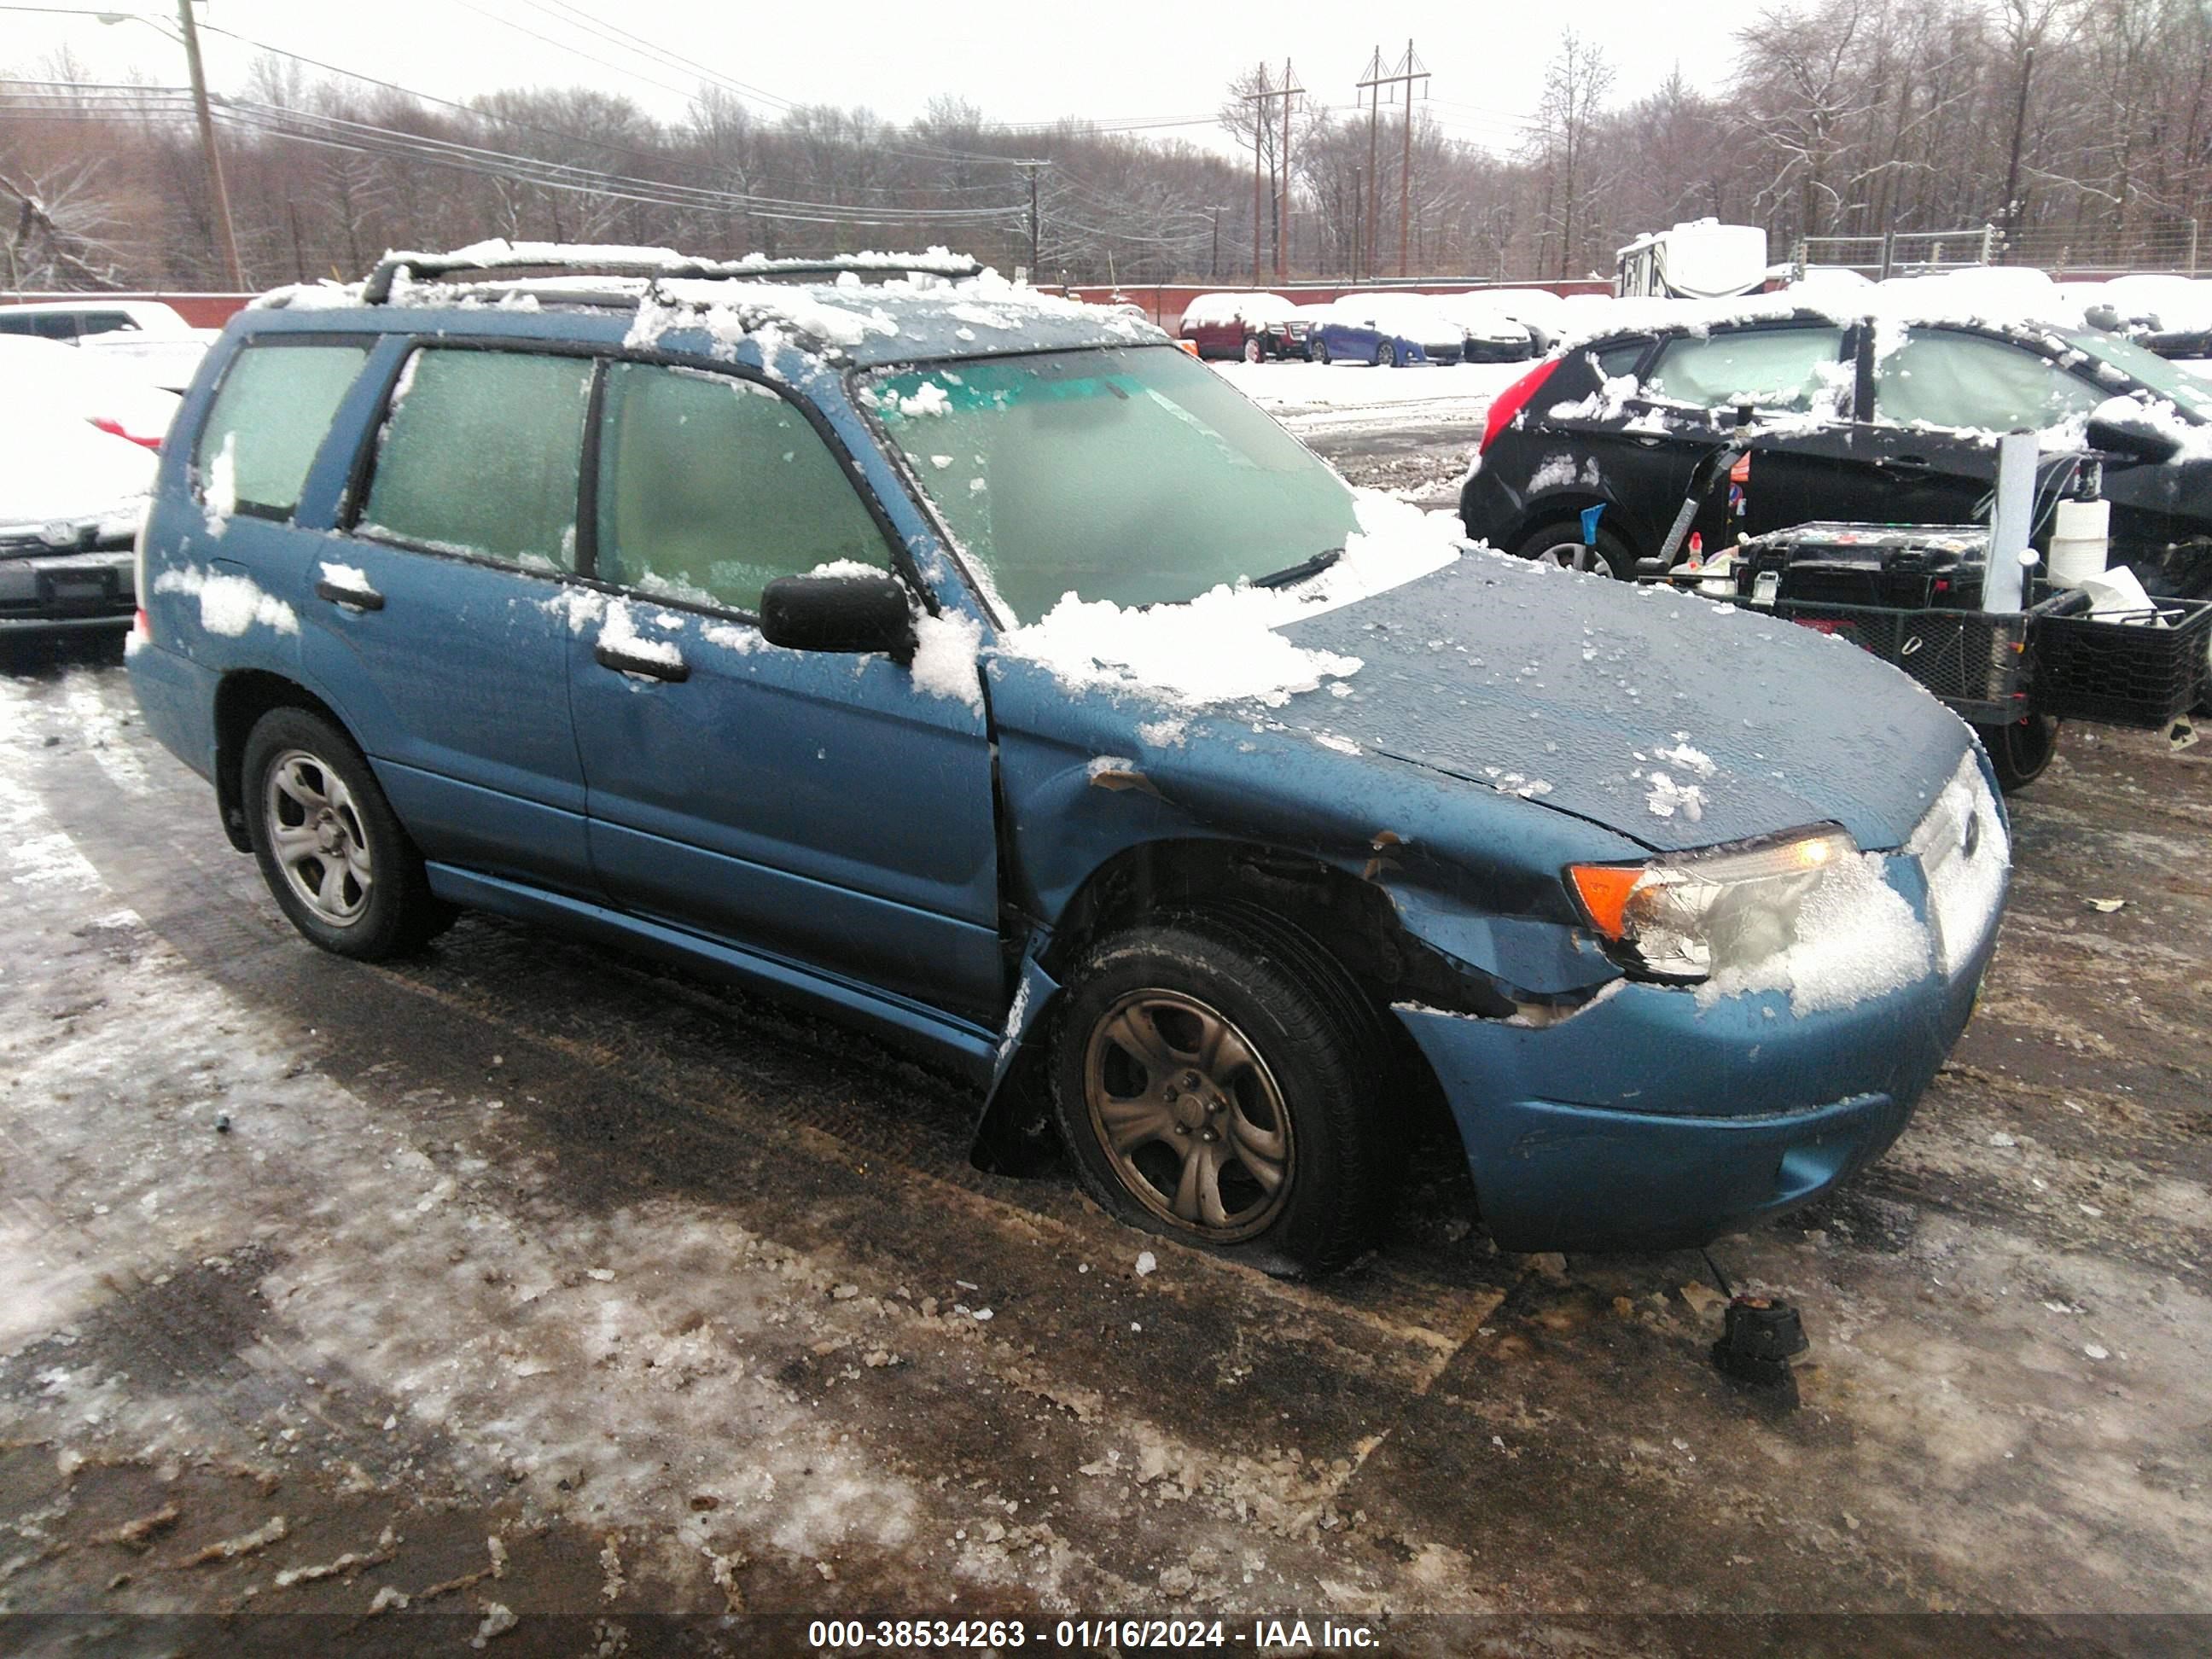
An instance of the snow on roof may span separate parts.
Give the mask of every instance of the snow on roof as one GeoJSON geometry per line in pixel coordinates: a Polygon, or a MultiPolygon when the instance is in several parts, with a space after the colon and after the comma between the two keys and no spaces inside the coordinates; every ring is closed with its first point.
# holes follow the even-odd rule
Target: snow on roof
{"type": "MultiPolygon", "coordinates": [[[[392,283],[388,304],[395,308],[526,309],[540,300],[635,307],[638,314],[625,343],[642,346],[691,331],[706,334],[710,355],[727,358],[741,339],[751,338],[769,366],[785,349],[860,363],[973,355],[1000,349],[1156,343],[1168,337],[1155,325],[1122,311],[1040,292],[988,269],[957,278],[929,273],[927,263],[954,259],[941,248],[927,254],[865,253],[838,257],[847,270],[836,281],[799,282],[765,279],[785,264],[758,256],[713,264],[733,275],[562,274],[465,282],[414,282],[403,269],[392,283]],[[860,269],[912,273],[864,287],[854,274],[860,269]],[[734,273],[757,268],[764,278],[749,281],[734,273]]],[[[449,267],[480,257],[499,264],[697,265],[672,250],[499,242],[423,258],[449,267]]],[[[320,283],[275,289],[252,302],[262,308],[340,309],[366,306],[363,283],[320,283]]]]}

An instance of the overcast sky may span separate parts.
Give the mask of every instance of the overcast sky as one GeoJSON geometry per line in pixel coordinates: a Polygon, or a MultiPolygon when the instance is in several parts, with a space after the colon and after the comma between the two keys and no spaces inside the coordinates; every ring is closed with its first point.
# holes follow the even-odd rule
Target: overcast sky
{"type": "MultiPolygon", "coordinates": [[[[584,83],[629,95],[661,119],[678,118],[702,69],[763,94],[755,106],[772,117],[784,102],[865,105],[892,121],[913,119],[935,95],[964,97],[996,121],[1187,118],[1202,124],[1158,132],[1216,145],[1224,141],[1206,123],[1231,76],[1266,58],[1278,70],[1286,55],[1313,95],[1349,106],[1379,31],[1385,64],[1394,66],[1410,37],[1427,69],[1433,113],[1451,136],[1509,150],[1534,106],[1543,66],[1556,46],[1565,7],[1424,3],[1358,9],[1359,34],[1346,33],[1348,6],[1211,0],[1176,6],[965,0],[951,7],[884,0],[769,5],[619,3],[617,0],[375,0],[372,5],[313,0],[215,0],[200,9],[211,87],[237,88],[256,51],[218,29],[447,99],[514,86],[584,83]],[[667,55],[630,50],[623,30],[667,55]]],[[[1712,89],[1724,78],[1731,48],[1725,26],[1684,29],[1684,8],[1643,0],[1575,0],[1574,23],[1612,57],[1620,100],[1648,92],[1678,63],[1692,84],[1712,89]]],[[[25,74],[65,45],[96,78],[137,70],[165,85],[185,82],[181,47],[143,24],[0,9],[0,67],[25,74]]],[[[141,3],[121,8],[175,27],[174,10],[141,3]]]]}

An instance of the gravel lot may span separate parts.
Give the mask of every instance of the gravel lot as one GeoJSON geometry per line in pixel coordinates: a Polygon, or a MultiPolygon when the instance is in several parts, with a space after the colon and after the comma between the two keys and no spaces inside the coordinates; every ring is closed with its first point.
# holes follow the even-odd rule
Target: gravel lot
{"type": "MultiPolygon", "coordinates": [[[[2211,749],[2074,728],[2050,775],[2015,803],[2019,884],[1978,1017],[1911,1127],[1884,1162],[1825,1205],[1714,1247],[1729,1276],[1801,1303],[1813,1340],[1795,1407],[1731,1388],[1706,1359],[1722,1309],[1698,1256],[1516,1258],[1488,1245],[1449,1146],[1424,1146],[1392,1240],[1373,1258],[1318,1286],[1279,1285],[1119,1229],[1058,1181],[985,1177],[963,1158],[969,1098],[933,1073],[748,997],[502,921],[467,918],[426,958],[392,969],[346,965],[300,942],[216,828],[210,791],[143,735],[114,643],[15,647],[0,692],[0,1644],[23,1651],[343,1650],[648,1651],[651,1613],[1279,1613],[1395,1620],[1395,1647],[1465,1651],[1488,1626],[1422,1626],[1412,1614],[1512,1615],[1529,1644],[1570,1653],[1728,1651],[1714,1628],[1590,1622],[1619,1613],[2212,1613],[2211,1204],[2211,749]],[[318,1616],[314,1625],[224,1619],[242,1610],[318,1616]]],[[[1850,1648],[1953,1646],[1895,1621],[1863,1629],[1850,1648]]],[[[2143,1626],[2097,1625],[2079,1651],[2137,1651],[2143,1626]]]]}

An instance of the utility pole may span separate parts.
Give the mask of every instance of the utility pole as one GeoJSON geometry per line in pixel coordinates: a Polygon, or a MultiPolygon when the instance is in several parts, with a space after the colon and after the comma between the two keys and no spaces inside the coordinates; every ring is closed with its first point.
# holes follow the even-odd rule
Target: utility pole
{"type": "Polygon", "coordinates": [[[243,290],[245,286],[224,178],[214,132],[196,27],[190,0],[179,0],[179,11],[198,128],[211,185],[216,222],[228,276],[234,292],[243,290]]]}
{"type": "Polygon", "coordinates": [[[1030,248],[1030,280],[1035,283],[1041,270],[1040,242],[1039,181],[1042,170],[1051,164],[1048,160],[1019,161],[1014,164],[1025,174],[1028,188],[1028,228],[1030,248]]]}
{"type": "Polygon", "coordinates": [[[1279,184],[1280,199],[1278,215],[1276,244],[1276,276],[1279,285],[1286,279],[1286,252],[1290,236],[1291,210],[1291,121],[1292,96],[1304,90],[1296,85],[1291,61],[1286,58],[1282,94],[1283,116],[1279,184]]]}
{"type": "Polygon", "coordinates": [[[1258,68],[1260,91],[1247,97],[1246,102],[1261,106],[1254,111],[1255,161],[1252,226],[1252,286],[1255,290],[1261,286],[1261,222],[1263,209],[1263,151],[1267,115],[1263,102],[1273,95],[1267,87],[1267,70],[1263,61],[1258,68]]]}
{"type": "Polygon", "coordinates": [[[2031,45],[2024,49],[2005,189],[2005,227],[2008,241],[2013,240],[2017,228],[2019,210],[2017,195],[2031,79],[2036,50],[2031,45]]]}
{"type": "MultiPolygon", "coordinates": [[[[1404,86],[1407,91],[1401,176],[1400,277],[1410,276],[1410,212],[1411,111],[1413,82],[1430,79],[1430,74],[1417,58],[1413,40],[1409,38],[1404,58],[1390,75],[1380,74],[1379,47],[1369,77],[1359,83],[1362,88],[1373,88],[1378,100],[1381,85],[1404,86]]],[[[1373,153],[1376,120],[1370,116],[1370,158],[1373,153]]],[[[1379,218],[1380,189],[1376,190],[1376,215],[1379,218]]],[[[1370,240],[1370,267],[1374,262],[1372,244],[1370,240]]]]}
{"type": "Polygon", "coordinates": [[[1351,254],[1351,281],[1355,287],[1358,283],[1361,261],[1361,240],[1364,232],[1364,219],[1362,191],[1363,170],[1356,167],[1353,170],[1354,199],[1354,221],[1351,254]]]}
{"type": "Polygon", "coordinates": [[[1370,90],[1370,149],[1367,170],[1369,203],[1364,234],[1364,264],[1371,278],[1376,262],[1376,222],[1379,216],[1381,193],[1378,148],[1380,86],[1382,67],[1378,44],[1374,49],[1365,76],[1358,85],[1370,90]]]}

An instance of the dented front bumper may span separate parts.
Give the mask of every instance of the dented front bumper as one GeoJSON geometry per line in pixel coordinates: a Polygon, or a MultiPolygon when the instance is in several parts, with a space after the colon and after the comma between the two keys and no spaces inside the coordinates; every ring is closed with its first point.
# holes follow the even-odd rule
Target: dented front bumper
{"type": "Polygon", "coordinates": [[[1689,989],[1624,981],[1568,1018],[1535,1026],[1399,1004],[1394,1010],[1429,1061],[1457,1121],[1485,1223],[1501,1247],[1516,1250],[1654,1249],[1689,1247],[1813,1199],[1880,1156],[1896,1138],[1967,1022],[1995,940],[1995,927],[1949,977],[1931,976],[1849,1007],[1796,1015],[1784,992],[1726,997],[1702,1009],[1689,989]]]}

